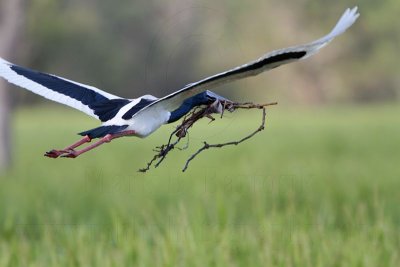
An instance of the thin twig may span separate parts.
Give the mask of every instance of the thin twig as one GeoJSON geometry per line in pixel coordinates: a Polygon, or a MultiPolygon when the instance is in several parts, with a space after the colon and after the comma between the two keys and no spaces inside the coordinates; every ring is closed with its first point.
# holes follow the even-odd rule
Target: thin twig
{"type": "Polygon", "coordinates": [[[208,144],[208,143],[204,141],[204,145],[188,158],[184,167],[182,170],[182,173],[186,171],[188,167],[190,162],[203,151],[212,148],[221,148],[225,146],[233,145],[237,145],[249,139],[258,133],[265,129],[265,124],[266,112],[265,107],[262,107],[263,112],[262,117],[262,122],[261,124],[255,131],[248,135],[237,141],[233,141],[219,144],[208,144]]]}
{"type": "Polygon", "coordinates": [[[182,137],[178,137],[178,138],[175,142],[171,144],[172,139],[179,129],[178,128],[172,132],[166,145],[162,145],[155,148],[154,151],[158,153],[148,162],[146,167],[138,170],[139,172],[143,172],[143,173],[148,171],[153,163],[158,159],[160,160],[155,164],[157,168],[166,157],[169,152],[175,148],[176,144],[178,144],[180,141],[182,137]]]}

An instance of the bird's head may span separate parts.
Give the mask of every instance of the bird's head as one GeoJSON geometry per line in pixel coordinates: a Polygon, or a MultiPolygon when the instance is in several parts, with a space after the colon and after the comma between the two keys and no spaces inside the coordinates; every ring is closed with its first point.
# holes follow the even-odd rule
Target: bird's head
{"type": "Polygon", "coordinates": [[[215,113],[221,114],[227,105],[231,104],[234,102],[213,92],[207,90],[205,93],[207,98],[210,102],[210,106],[213,110],[214,114],[215,113]]]}

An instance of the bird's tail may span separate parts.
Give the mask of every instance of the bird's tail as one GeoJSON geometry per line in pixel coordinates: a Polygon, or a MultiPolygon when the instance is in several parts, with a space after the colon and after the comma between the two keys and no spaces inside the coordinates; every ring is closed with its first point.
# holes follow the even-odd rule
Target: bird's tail
{"type": "Polygon", "coordinates": [[[128,127],[128,125],[108,125],[106,126],[100,126],[96,128],[92,129],[79,133],[78,134],[82,136],[89,136],[91,139],[96,138],[100,138],[105,136],[108,134],[114,134],[122,131],[128,127]]]}

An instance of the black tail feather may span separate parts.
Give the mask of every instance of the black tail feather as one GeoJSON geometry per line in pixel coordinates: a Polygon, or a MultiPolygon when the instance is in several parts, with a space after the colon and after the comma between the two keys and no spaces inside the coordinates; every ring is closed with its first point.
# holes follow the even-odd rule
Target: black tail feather
{"type": "Polygon", "coordinates": [[[82,136],[86,136],[86,135],[93,139],[94,138],[100,138],[105,136],[108,134],[114,134],[122,131],[128,127],[128,125],[116,126],[118,125],[111,125],[109,126],[102,126],[89,130],[80,133],[78,134],[82,136]]]}

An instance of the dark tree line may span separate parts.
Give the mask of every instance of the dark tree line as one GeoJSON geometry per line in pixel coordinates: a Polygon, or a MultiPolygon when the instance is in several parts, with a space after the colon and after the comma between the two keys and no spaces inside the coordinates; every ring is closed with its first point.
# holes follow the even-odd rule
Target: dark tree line
{"type": "MultiPolygon", "coordinates": [[[[145,2],[125,0],[116,2],[103,0],[77,1],[57,1],[30,1],[27,10],[23,51],[13,51],[22,57],[20,63],[37,69],[62,75],[75,80],[94,85],[119,95],[133,98],[146,93],[162,96],[200,78],[253,59],[272,49],[307,42],[328,32],[344,10],[351,4],[343,0],[337,2],[304,0],[296,1],[253,1],[249,3],[233,1],[201,1],[193,2],[181,0],[162,2],[151,0],[145,2]]],[[[267,89],[249,90],[230,90],[244,86],[240,83],[230,85],[227,94],[254,97],[273,95],[292,102],[315,102],[320,103],[336,101],[354,102],[363,101],[388,101],[398,99],[400,84],[397,74],[400,68],[395,56],[400,40],[400,30],[397,26],[397,15],[400,10],[400,1],[364,1],[359,7],[361,14],[359,21],[344,35],[314,59],[245,83],[246,87],[267,89]]],[[[24,101],[42,101],[19,89],[18,94],[24,94],[24,101]]]]}

